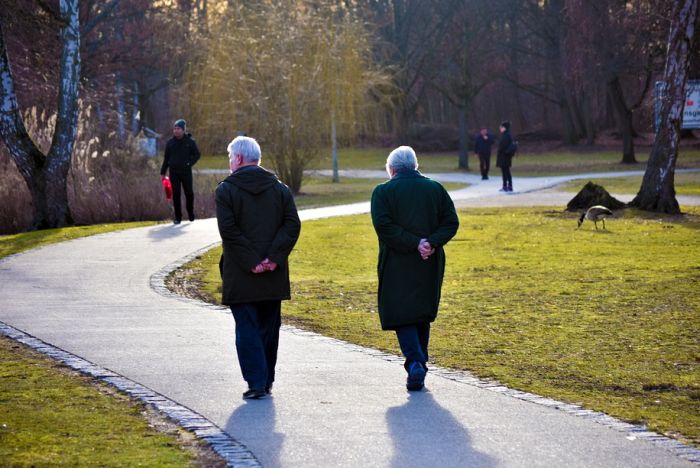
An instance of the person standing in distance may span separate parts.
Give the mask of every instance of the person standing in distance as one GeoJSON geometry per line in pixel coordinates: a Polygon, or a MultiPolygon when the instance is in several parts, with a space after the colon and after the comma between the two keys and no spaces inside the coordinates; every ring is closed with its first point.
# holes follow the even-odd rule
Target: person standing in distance
{"type": "Polygon", "coordinates": [[[488,180],[488,174],[490,167],[491,149],[495,139],[488,133],[488,129],[486,127],[482,127],[479,134],[475,138],[474,150],[480,162],[480,171],[482,176],[482,180],[488,180]]]}
{"type": "Polygon", "coordinates": [[[222,304],[230,306],[235,322],[236,349],[242,374],[249,387],[243,395],[243,399],[260,399],[270,395],[274,380],[281,321],[281,301],[290,299],[288,258],[299,236],[301,225],[291,191],[275,175],[260,166],[261,151],[256,139],[238,135],[228,146],[231,175],[218,185],[216,192],[216,214],[223,247],[220,269],[223,285],[222,304]]]}
{"type": "Polygon", "coordinates": [[[173,188],[174,224],[180,224],[182,219],[181,196],[181,186],[185,193],[186,207],[190,221],[195,221],[192,167],[200,159],[200,152],[190,133],[186,133],[186,121],[180,118],[173,125],[173,136],[166,144],[163,163],[161,167],[160,176],[164,179],[169,169],[169,175],[173,188]]]}
{"type": "Polygon", "coordinates": [[[402,146],[392,150],[387,159],[386,167],[390,180],[375,187],[371,199],[371,217],[379,241],[378,270],[378,308],[382,330],[395,330],[401,350],[406,359],[404,366],[408,374],[406,386],[409,391],[422,390],[427,371],[428,351],[431,324],[437,316],[445,265],[444,245],[457,233],[459,222],[452,199],[442,185],[420,174],[415,153],[411,147],[402,146]]]}
{"type": "Polygon", "coordinates": [[[503,121],[500,126],[500,130],[501,136],[499,142],[497,156],[497,166],[501,169],[502,173],[503,185],[500,191],[507,192],[513,192],[513,188],[511,171],[512,159],[515,153],[514,141],[510,132],[511,125],[509,121],[503,121]]]}

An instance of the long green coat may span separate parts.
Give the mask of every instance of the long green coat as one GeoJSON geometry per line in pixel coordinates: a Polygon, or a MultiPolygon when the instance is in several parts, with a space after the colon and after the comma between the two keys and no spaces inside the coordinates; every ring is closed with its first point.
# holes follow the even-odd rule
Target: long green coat
{"type": "Polygon", "coordinates": [[[437,315],[445,266],[445,256],[443,247],[457,232],[459,222],[452,200],[442,185],[422,175],[417,171],[403,171],[374,189],[371,202],[372,221],[379,241],[378,275],[379,279],[378,306],[382,329],[387,330],[407,325],[433,322],[437,315]],[[426,238],[435,249],[435,253],[426,260],[422,259],[417,249],[421,238],[426,238]]]}

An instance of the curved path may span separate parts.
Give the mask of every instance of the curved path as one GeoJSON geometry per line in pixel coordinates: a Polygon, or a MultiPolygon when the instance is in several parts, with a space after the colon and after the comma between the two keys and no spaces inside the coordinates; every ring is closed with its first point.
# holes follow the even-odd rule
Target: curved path
{"type": "MultiPolygon", "coordinates": [[[[12,256],[0,261],[0,321],[135,382],[197,412],[247,447],[263,466],[514,466],[689,466],[700,459],[699,451],[596,413],[474,379],[466,373],[438,369],[427,377],[428,391],[409,395],[403,388],[405,374],[399,358],[284,326],[282,330],[277,381],[272,399],[244,403],[240,396],[245,387],[236,361],[232,317],[225,310],[164,293],[158,286],[164,273],[193,252],[220,241],[214,219],[178,225],[159,225],[73,240],[12,256]]],[[[368,203],[301,211],[302,219],[367,212],[368,203]]],[[[476,190],[454,192],[455,199],[470,198],[476,190]]],[[[230,463],[240,461],[231,449],[230,463]]]]}

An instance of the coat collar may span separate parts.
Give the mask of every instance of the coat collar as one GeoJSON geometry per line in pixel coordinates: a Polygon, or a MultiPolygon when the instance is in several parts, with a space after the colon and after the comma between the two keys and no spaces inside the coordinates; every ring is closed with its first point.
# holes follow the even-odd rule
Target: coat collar
{"type": "Polygon", "coordinates": [[[425,177],[417,170],[402,170],[404,171],[397,172],[392,178],[392,180],[396,179],[411,178],[416,178],[425,177]]]}

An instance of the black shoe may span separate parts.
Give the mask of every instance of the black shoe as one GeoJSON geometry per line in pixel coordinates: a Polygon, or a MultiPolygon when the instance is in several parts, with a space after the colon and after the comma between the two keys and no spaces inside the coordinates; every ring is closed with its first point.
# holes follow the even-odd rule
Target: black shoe
{"type": "Polygon", "coordinates": [[[268,395],[270,395],[272,394],[272,390],[273,384],[269,384],[265,389],[265,393],[268,395]]]}
{"type": "Polygon", "coordinates": [[[262,399],[268,396],[268,394],[265,390],[261,389],[250,389],[243,393],[243,399],[262,399]]]}
{"type": "Polygon", "coordinates": [[[426,370],[422,363],[415,361],[409,364],[408,370],[408,374],[407,380],[406,387],[408,391],[418,391],[423,389],[424,385],[424,381],[426,374],[426,370]]]}
{"type": "Polygon", "coordinates": [[[189,217],[189,221],[192,222],[195,220],[195,216],[194,215],[190,215],[189,217]]]}
{"type": "Polygon", "coordinates": [[[482,176],[481,180],[488,180],[488,177],[486,176],[482,176]]]}
{"type": "Polygon", "coordinates": [[[177,225],[181,223],[181,220],[177,220],[177,219],[173,221],[173,224],[177,225]]]}

